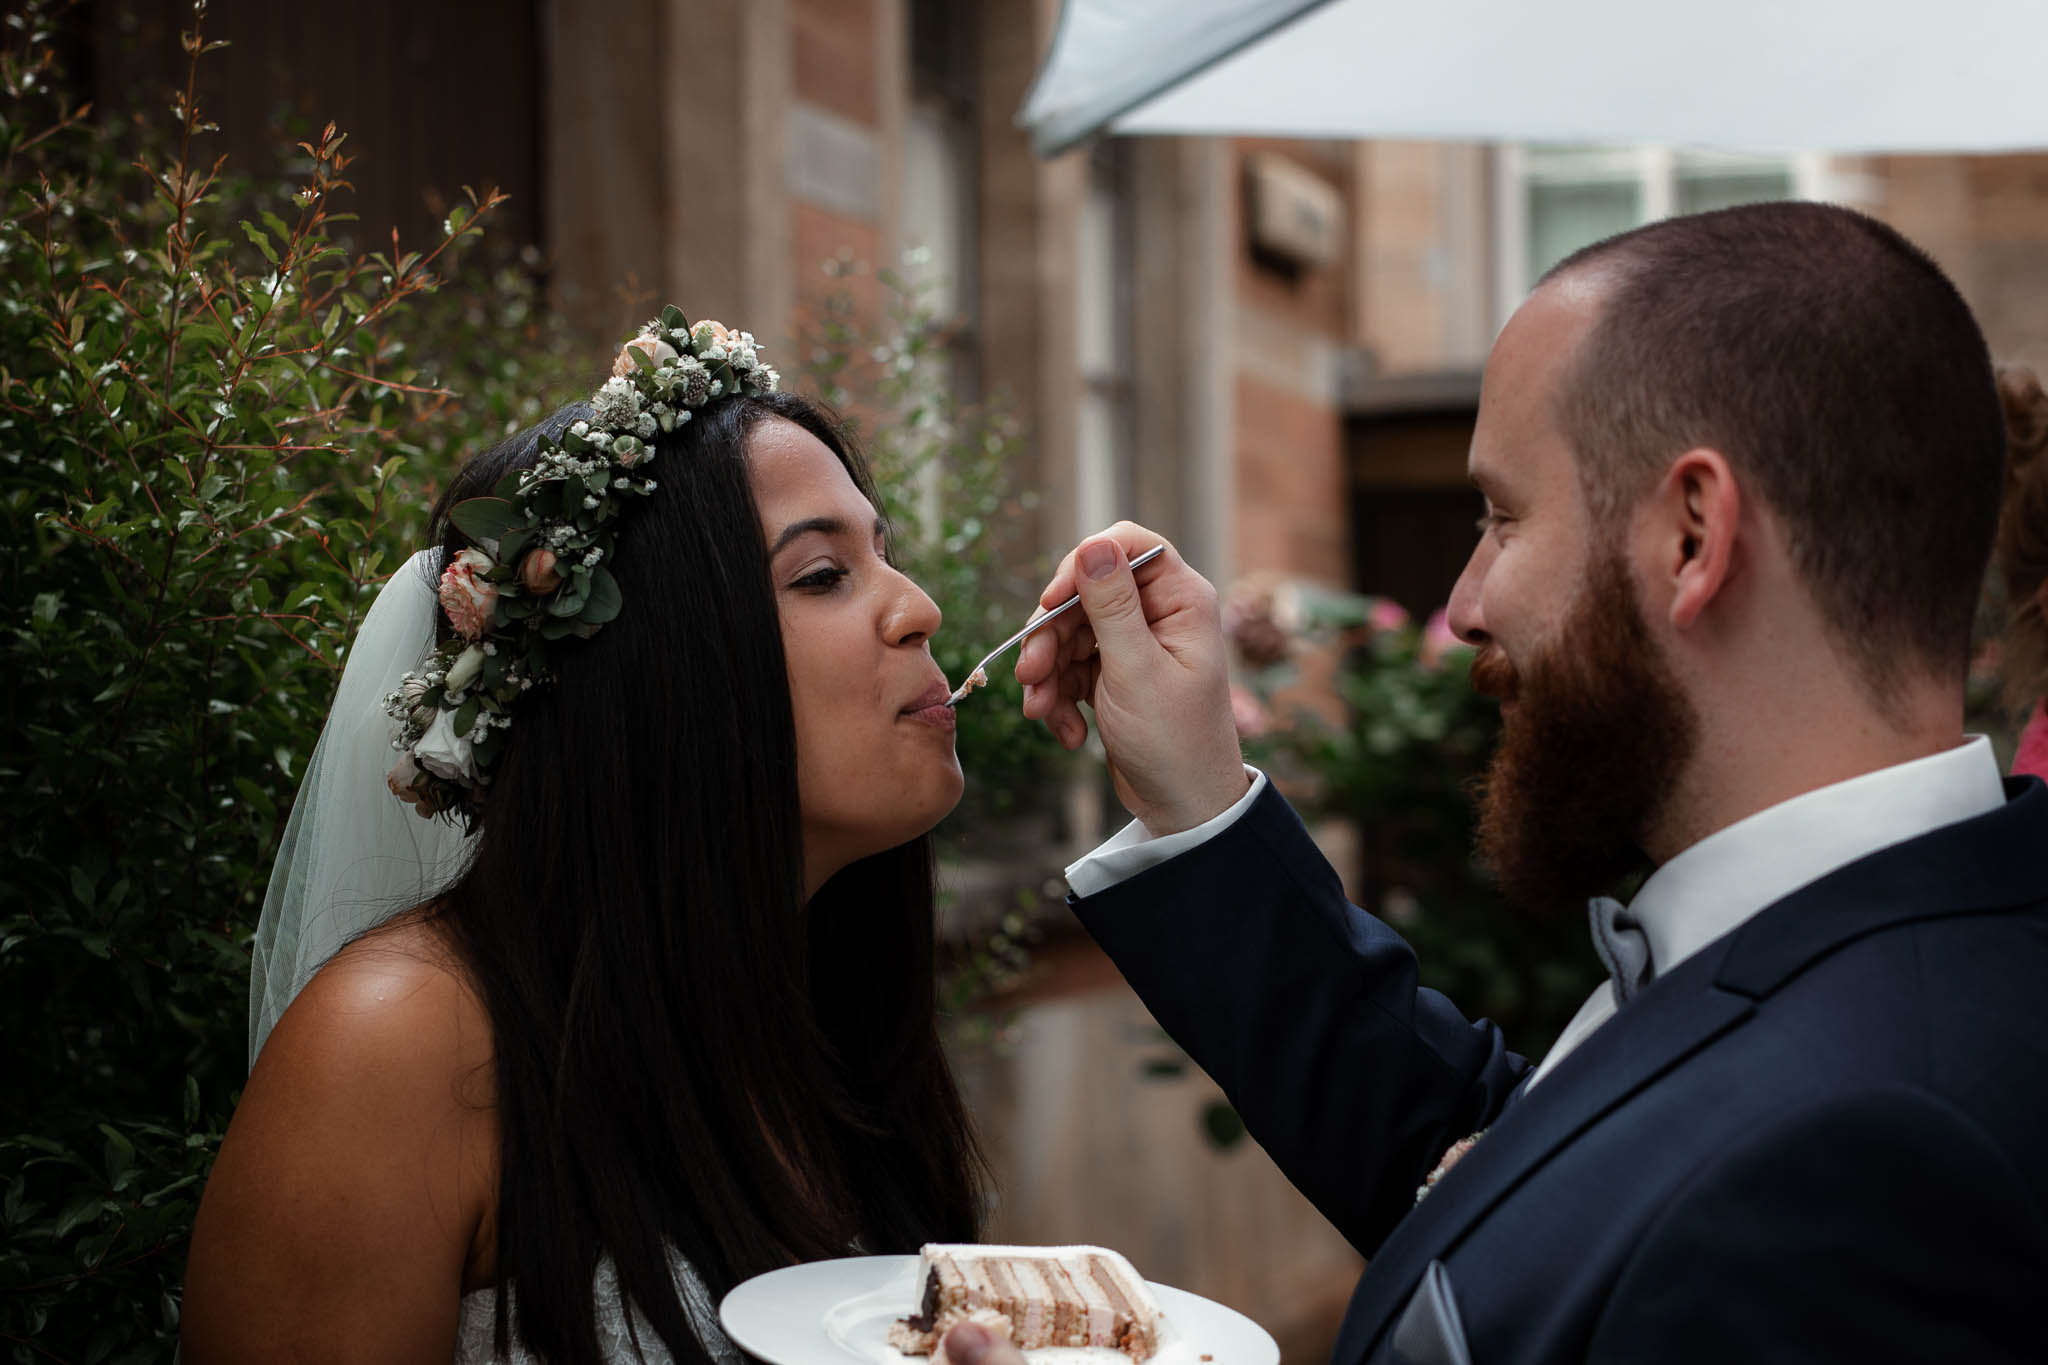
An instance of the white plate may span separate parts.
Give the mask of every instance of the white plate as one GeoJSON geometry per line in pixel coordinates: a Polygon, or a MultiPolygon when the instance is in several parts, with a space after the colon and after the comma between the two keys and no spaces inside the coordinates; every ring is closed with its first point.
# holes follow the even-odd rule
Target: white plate
{"type": "MultiPolygon", "coordinates": [[[[905,1357],[886,1343],[891,1323],[916,1311],[920,1298],[917,1255],[848,1258],[801,1264],[758,1275],[734,1288],[720,1304],[720,1318],[725,1331],[740,1348],[775,1365],[846,1365],[853,1360],[877,1365],[929,1365],[925,1357],[905,1357]]],[[[1280,1353],[1272,1337],[1252,1320],[1230,1308],[1185,1291],[1154,1283],[1149,1285],[1171,1329],[1148,1365],[1277,1365],[1280,1353]]],[[[1029,1353],[1035,1365],[1130,1365],[1127,1356],[1107,1348],[1049,1348],[1029,1353]]]]}

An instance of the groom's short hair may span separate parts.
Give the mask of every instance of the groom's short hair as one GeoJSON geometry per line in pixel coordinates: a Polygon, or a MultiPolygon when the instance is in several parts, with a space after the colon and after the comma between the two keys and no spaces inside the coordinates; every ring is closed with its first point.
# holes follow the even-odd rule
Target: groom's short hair
{"type": "Polygon", "coordinates": [[[1573,357],[1559,394],[1560,427],[1575,449],[1582,486],[1599,523],[1609,526],[1655,484],[1678,454],[1702,446],[1718,450],[1783,525],[1794,562],[1835,640],[1883,700],[1913,668],[1959,679],[1967,664],[1970,629],[1996,525],[2004,459],[2002,418],[1986,343],[1960,294],[1929,257],[1890,227],[1853,211],[1812,202],[1757,204],[1658,222],[1597,243],[1564,260],[1544,278],[1589,271],[1603,295],[1600,315],[1573,357]]]}

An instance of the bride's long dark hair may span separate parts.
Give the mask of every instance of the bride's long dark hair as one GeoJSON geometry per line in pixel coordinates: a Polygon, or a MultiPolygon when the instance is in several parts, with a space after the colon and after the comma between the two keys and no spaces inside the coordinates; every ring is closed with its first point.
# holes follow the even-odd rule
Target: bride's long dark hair
{"type": "MultiPolygon", "coordinates": [[[[596,636],[554,650],[556,681],[523,699],[495,766],[472,864],[430,912],[471,974],[493,1026],[500,1160],[496,1240],[500,1354],[515,1339],[556,1365],[599,1363],[591,1283],[600,1256],[611,1257],[623,1292],[679,1361],[707,1359],[672,1283],[669,1252],[688,1258],[716,1300],[746,1277],[790,1263],[850,1254],[910,1252],[925,1240],[972,1240],[977,1232],[981,1161],[935,1030],[933,978],[933,856],[926,837],[848,866],[805,904],[795,735],[775,601],[743,452],[749,430],[771,417],[793,421],[826,443],[873,501],[866,468],[825,413],[803,398],[783,394],[715,402],[657,445],[657,491],[624,517],[613,569],[626,605],[596,636]]],[[[466,543],[445,512],[535,457],[537,427],[474,459],[440,500],[434,524],[448,552],[466,543]]],[[[588,411],[577,403],[542,424],[556,433],[588,411]]]]}

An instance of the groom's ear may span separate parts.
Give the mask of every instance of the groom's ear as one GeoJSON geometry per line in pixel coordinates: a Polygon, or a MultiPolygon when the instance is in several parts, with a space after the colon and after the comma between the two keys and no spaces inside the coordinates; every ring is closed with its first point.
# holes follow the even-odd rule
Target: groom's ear
{"type": "Polygon", "coordinates": [[[1671,625],[1682,630],[1694,624],[1736,573],[1738,532],[1742,511],[1743,493],[1725,456],[1708,447],[1688,450],[1673,461],[1661,480],[1639,506],[1635,520],[1635,543],[1654,588],[1652,600],[1664,602],[1671,625]]]}

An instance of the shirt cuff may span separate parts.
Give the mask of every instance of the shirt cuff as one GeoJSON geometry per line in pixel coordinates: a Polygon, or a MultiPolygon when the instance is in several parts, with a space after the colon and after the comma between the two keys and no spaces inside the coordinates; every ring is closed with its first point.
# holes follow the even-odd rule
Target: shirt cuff
{"type": "Polygon", "coordinates": [[[1250,808],[1268,784],[1263,773],[1249,765],[1244,766],[1251,787],[1239,801],[1201,825],[1164,836],[1154,837],[1135,819],[1107,841],[1066,868],[1065,875],[1074,896],[1084,898],[1110,888],[1202,844],[1231,827],[1250,808]]]}

